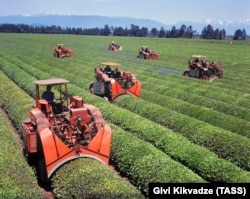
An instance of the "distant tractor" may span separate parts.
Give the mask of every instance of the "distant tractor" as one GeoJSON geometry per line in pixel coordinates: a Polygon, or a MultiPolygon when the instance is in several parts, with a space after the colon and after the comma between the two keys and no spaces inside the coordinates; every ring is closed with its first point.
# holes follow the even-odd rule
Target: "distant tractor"
{"type": "Polygon", "coordinates": [[[96,81],[91,83],[89,87],[89,91],[94,94],[98,96],[102,97],[111,102],[112,102],[118,97],[122,95],[127,94],[131,95],[137,98],[140,96],[141,88],[141,82],[136,78],[134,74],[129,71],[122,71],[121,69],[121,65],[117,63],[111,62],[102,62],[100,67],[96,67],[95,70],[95,75],[96,81]]]}
{"type": "Polygon", "coordinates": [[[120,51],[122,51],[122,46],[117,43],[113,41],[111,41],[108,47],[108,50],[115,51],[115,52],[120,51]]]}
{"type": "Polygon", "coordinates": [[[54,172],[64,164],[72,160],[80,158],[93,158],[105,164],[109,164],[111,137],[111,128],[105,121],[100,110],[96,107],[90,104],[86,104],[80,96],[69,96],[67,89],[68,80],[59,78],[39,80],[34,81],[36,88],[36,103],[29,112],[29,116],[22,124],[22,135],[24,143],[24,152],[29,161],[38,168],[38,176],[41,181],[47,181],[52,176],[54,172]],[[45,95],[41,95],[41,88],[46,88],[47,99],[45,95]],[[54,87],[54,90],[59,92],[51,95],[51,87],[54,87]],[[53,96],[54,100],[47,98],[53,96]]]}
{"type": "Polygon", "coordinates": [[[188,62],[188,66],[190,67],[183,72],[183,76],[197,78],[212,81],[215,79],[224,77],[223,76],[223,68],[216,62],[211,62],[211,63],[206,60],[206,56],[202,55],[192,55],[191,59],[188,62]]]}
{"type": "Polygon", "coordinates": [[[55,48],[54,49],[54,56],[59,58],[68,57],[72,57],[73,53],[72,49],[71,49],[67,47],[63,44],[57,44],[55,48]]]}
{"type": "Polygon", "coordinates": [[[156,52],[152,50],[150,50],[148,46],[141,46],[139,49],[139,55],[138,53],[137,58],[139,58],[149,60],[153,59],[157,60],[159,58],[159,54],[156,52]]]}

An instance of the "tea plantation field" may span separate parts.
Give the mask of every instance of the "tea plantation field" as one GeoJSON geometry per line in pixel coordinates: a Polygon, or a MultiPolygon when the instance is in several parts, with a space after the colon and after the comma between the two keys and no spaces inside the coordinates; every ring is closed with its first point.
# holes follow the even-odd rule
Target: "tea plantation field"
{"type": "Polygon", "coordinates": [[[36,181],[35,170],[29,166],[22,154],[22,150],[18,143],[18,138],[15,134],[12,125],[16,127],[18,133],[21,134],[20,124],[28,117],[30,108],[34,103],[35,89],[33,81],[37,79],[56,78],[65,78],[71,81],[69,88],[69,94],[83,97],[85,103],[91,103],[101,110],[106,121],[112,128],[111,164],[115,167],[116,173],[108,167],[94,160],[82,159],[66,164],[53,175],[51,185],[54,195],[58,198],[81,198],[85,197],[122,198],[146,198],[148,194],[148,182],[250,182],[250,53],[250,41],[209,40],[193,39],[176,39],[90,36],[31,34],[0,34],[0,104],[2,108],[0,114],[1,122],[0,133],[6,139],[0,141],[0,174],[0,197],[44,198],[36,181]],[[101,98],[90,94],[88,90],[89,85],[94,79],[94,68],[102,62],[119,62],[124,70],[131,70],[142,83],[141,97],[137,99],[127,95],[119,97],[114,103],[110,103],[101,98]],[[182,77],[183,71],[188,68],[188,61],[192,54],[199,54],[206,55],[209,61],[217,61],[224,69],[224,78],[211,81],[182,77]],[[159,53],[159,60],[144,60],[135,58],[141,45],[146,45],[159,53]],[[58,43],[63,43],[73,50],[73,57],[60,59],[53,56],[53,48],[58,43]],[[123,52],[113,52],[107,50],[109,42],[113,40],[123,45],[123,52]],[[35,184],[33,190],[28,189],[25,184],[35,184]],[[20,160],[22,168],[18,167],[20,160]],[[12,124],[7,121],[11,120],[12,124]]]}

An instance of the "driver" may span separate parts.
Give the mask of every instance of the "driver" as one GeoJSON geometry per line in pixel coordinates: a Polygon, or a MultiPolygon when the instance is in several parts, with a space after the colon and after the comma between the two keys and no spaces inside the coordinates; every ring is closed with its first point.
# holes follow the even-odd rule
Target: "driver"
{"type": "Polygon", "coordinates": [[[44,91],[41,97],[43,99],[44,99],[49,102],[54,102],[55,100],[54,94],[51,90],[51,86],[49,84],[46,88],[46,91],[44,91]]]}
{"type": "Polygon", "coordinates": [[[51,90],[51,85],[49,85],[46,87],[46,91],[44,91],[41,97],[41,98],[46,100],[52,107],[52,109],[53,113],[58,114],[60,114],[62,111],[62,104],[60,103],[56,103],[56,100],[54,94],[51,90]]]}

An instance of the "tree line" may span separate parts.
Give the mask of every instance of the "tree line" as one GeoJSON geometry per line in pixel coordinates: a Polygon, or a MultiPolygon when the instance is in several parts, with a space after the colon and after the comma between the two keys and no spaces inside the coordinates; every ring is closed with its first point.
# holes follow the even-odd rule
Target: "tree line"
{"type": "MultiPolygon", "coordinates": [[[[162,38],[188,38],[199,37],[203,39],[215,39],[222,40],[226,38],[226,30],[217,28],[215,30],[211,25],[207,25],[202,29],[201,34],[198,34],[196,30],[193,30],[192,26],[181,25],[180,27],[172,26],[171,30],[165,30],[162,26],[159,30],[153,27],[150,31],[147,27],[141,27],[141,28],[137,25],[131,24],[130,28],[116,27],[106,25],[102,28],[75,28],[69,27],[63,28],[59,26],[55,25],[47,26],[32,26],[25,24],[14,24],[4,23],[0,25],[0,32],[5,33],[20,33],[55,34],[65,34],[88,35],[96,35],[107,36],[111,35],[118,36],[127,36],[142,37],[146,37],[150,36],[162,38]]],[[[247,34],[245,29],[237,29],[234,34],[233,37],[234,40],[247,40],[247,34]]]]}

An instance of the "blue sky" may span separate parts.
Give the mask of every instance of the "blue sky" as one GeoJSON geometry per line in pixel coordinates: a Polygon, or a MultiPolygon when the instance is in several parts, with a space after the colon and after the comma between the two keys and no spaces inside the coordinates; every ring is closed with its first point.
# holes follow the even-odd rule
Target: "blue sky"
{"type": "Polygon", "coordinates": [[[156,20],[165,24],[172,24],[181,21],[192,21],[219,20],[228,20],[232,21],[247,20],[250,22],[250,0],[1,0],[0,12],[0,16],[15,15],[19,15],[50,14],[61,14],[84,15],[118,16],[127,16],[131,17],[156,20]]]}

